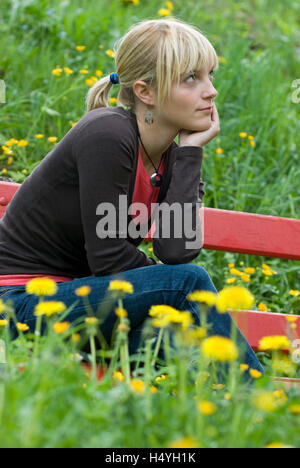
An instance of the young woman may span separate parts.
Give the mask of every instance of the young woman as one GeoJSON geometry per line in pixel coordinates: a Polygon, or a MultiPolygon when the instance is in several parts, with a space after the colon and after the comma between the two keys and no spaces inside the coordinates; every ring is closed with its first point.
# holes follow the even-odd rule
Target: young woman
{"type": "MultiPolygon", "coordinates": [[[[199,211],[204,194],[201,172],[204,146],[218,135],[220,129],[218,113],[214,101],[218,93],[213,85],[213,72],[218,66],[217,55],[211,43],[198,29],[179,20],[160,19],[143,21],[132,26],[121,40],[115,56],[116,72],[102,78],[88,91],[86,102],[87,112],[42,161],[22,184],[9,205],[0,225],[0,295],[3,302],[13,299],[18,321],[28,324],[32,332],[35,327],[34,308],[38,301],[37,296],[26,294],[25,285],[33,277],[50,277],[58,283],[58,293],[46,299],[62,301],[69,307],[78,299],[74,291],[85,284],[92,288],[88,299],[95,311],[100,303],[105,304],[105,296],[110,280],[119,279],[131,282],[135,292],[126,296],[124,303],[130,322],[129,344],[131,353],[136,351],[141,341],[141,333],[151,305],[167,304],[181,310],[190,310],[196,324],[200,324],[196,303],[187,300],[187,295],[195,290],[217,291],[208,273],[202,266],[189,263],[201,253],[202,228],[199,211]],[[138,247],[152,226],[152,213],[156,213],[153,251],[160,262],[148,257],[138,247]],[[107,107],[108,95],[113,84],[119,84],[118,107],[107,107]],[[138,216],[135,207],[144,207],[138,216]],[[174,216],[169,212],[174,203],[174,216]],[[173,140],[178,134],[179,145],[173,140]]],[[[211,334],[230,336],[232,322],[229,314],[219,314],[213,306],[207,319],[212,325],[211,334]]],[[[237,330],[238,341],[246,363],[252,368],[264,371],[243,335],[237,330]]],[[[110,310],[100,330],[109,343],[116,319],[114,306],[110,310]]],[[[82,301],[78,301],[66,320],[72,321],[86,314],[82,301]]]]}

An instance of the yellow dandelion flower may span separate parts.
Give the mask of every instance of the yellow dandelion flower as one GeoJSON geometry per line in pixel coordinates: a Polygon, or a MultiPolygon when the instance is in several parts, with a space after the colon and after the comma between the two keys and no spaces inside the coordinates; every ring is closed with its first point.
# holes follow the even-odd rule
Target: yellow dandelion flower
{"type": "Polygon", "coordinates": [[[254,140],[250,140],[249,142],[250,146],[255,147],[256,145],[255,141],[254,140]]]}
{"type": "Polygon", "coordinates": [[[270,269],[263,269],[262,271],[264,275],[269,276],[274,276],[272,275],[276,274],[278,273],[274,270],[270,269]]]}
{"type": "Polygon", "coordinates": [[[95,74],[99,77],[102,77],[103,76],[103,72],[100,70],[96,70],[95,74]]]}
{"type": "Polygon", "coordinates": [[[248,139],[250,140],[254,140],[254,136],[250,135],[248,135],[248,139]]]}
{"type": "Polygon", "coordinates": [[[78,296],[85,296],[89,295],[91,291],[91,287],[87,285],[86,286],[82,286],[76,289],[75,290],[75,294],[78,296]]]}
{"type": "Polygon", "coordinates": [[[231,399],[231,394],[230,393],[226,393],[224,396],[224,399],[229,400],[231,399]]]}
{"type": "Polygon", "coordinates": [[[114,378],[122,382],[123,381],[125,380],[124,375],[123,376],[122,372],[118,371],[114,371],[113,374],[113,378],[114,378]]]}
{"type": "Polygon", "coordinates": [[[93,86],[94,85],[94,81],[90,78],[89,78],[85,80],[85,83],[89,86],[93,86]]]}
{"type": "Polygon", "coordinates": [[[290,349],[291,344],[289,340],[286,336],[282,335],[283,336],[279,335],[275,336],[266,336],[262,338],[259,342],[259,348],[257,348],[261,351],[274,351],[279,350],[290,349]]]}
{"type": "Polygon", "coordinates": [[[243,272],[242,272],[236,268],[234,267],[229,270],[231,272],[229,273],[237,276],[240,276],[240,278],[243,274],[243,272]]]}
{"type": "Polygon", "coordinates": [[[126,281],[118,280],[111,280],[109,284],[108,290],[123,292],[130,294],[132,294],[134,290],[133,286],[130,282],[126,281]]]}
{"type": "Polygon", "coordinates": [[[158,13],[159,16],[168,16],[172,13],[171,12],[170,10],[165,8],[160,8],[162,9],[159,9],[157,13],[158,13]]]}
{"type": "Polygon", "coordinates": [[[26,324],[18,322],[16,325],[17,329],[20,331],[24,332],[29,330],[29,326],[26,324]]]}
{"type": "Polygon", "coordinates": [[[73,70],[68,67],[64,67],[64,72],[68,75],[70,75],[74,73],[73,70]]]}
{"type": "Polygon", "coordinates": [[[96,317],[86,317],[85,319],[85,323],[92,326],[97,324],[98,322],[98,318],[96,317]]]}
{"type": "Polygon", "coordinates": [[[294,448],[294,447],[287,445],[284,444],[280,442],[273,442],[264,447],[266,449],[287,449],[294,448]]]}
{"type": "Polygon", "coordinates": [[[34,294],[38,296],[50,296],[56,294],[58,288],[56,282],[55,283],[52,279],[45,277],[38,278],[40,277],[31,280],[27,282],[26,287],[26,292],[29,294],[34,294]]]}
{"type": "Polygon", "coordinates": [[[71,340],[75,343],[79,342],[80,340],[80,334],[78,333],[74,333],[71,338],[71,340]]]}
{"type": "Polygon", "coordinates": [[[51,71],[52,75],[57,76],[61,76],[63,70],[61,69],[63,68],[56,68],[51,71]]]}
{"type": "Polygon", "coordinates": [[[234,342],[230,339],[225,337],[219,336],[213,336],[205,339],[202,343],[201,348],[202,352],[206,357],[211,359],[215,361],[224,362],[228,362],[236,360],[238,357],[238,350],[234,342]]]}
{"type": "Polygon", "coordinates": [[[240,370],[243,371],[247,371],[249,369],[249,365],[245,364],[240,364],[240,370]]]}
{"type": "Polygon", "coordinates": [[[298,319],[298,317],[296,316],[286,316],[286,320],[290,323],[295,323],[298,319]]]}
{"type": "Polygon", "coordinates": [[[27,169],[23,169],[22,172],[22,173],[27,174],[28,170],[27,172],[27,169]]]}
{"type": "Polygon", "coordinates": [[[276,411],[279,406],[279,402],[278,401],[272,392],[262,390],[253,395],[252,400],[252,405],[261,411],[270,412],[276,411]]]}
{"type": "Polygon", "coordinates": [[[13,158],[14,157],[10,156],[7,161],[7,164],[10,165],[13,163],[13,158]]]}
{"type": "Polygon", "coordinates": [[[208,306],[212,306],[216,304],[217,298],[218,297],[216,293],[210,291],[206,291],[196,290],[191,293],[187,295],[187,299],[191,301],[196,301],[198,302],[207,304],[208,306]]]}
{"type": "Polygon", "coordinates": [[[149,310],[149,315],[152,317],[156,317],[164,315],[169,315],[178,311],[174,308],[172,306],[166,305],[153,305],[149,310]]]}
{"type": "Polygon", "coordinates": [[[268,309],[265,303],[261,302],[258,304],[258,309],[259,311],[266,312],[268,309]]]}
{"type": "Polygon", "coordinates": [[[111,104],[115,104],[117,101],[117,99],[115,98],[110,98],[109,101],[111,104]]]}
{"type": "Polygon", "coordinates": [[[289,406],[288,409],[291,414],[299,415],[300,413],[300,404],[293,404],[289,406]]]}
{"type": "Polygon", "coordinates": [[[82,45],[79,45],[74,48],[78,51],[82,51],[86,49],[86,46],[82,45]]]}
{"type": "Polygon", "coordinates": [[[58,138],[54,136],[49,136],[47,140],[52,143],[56,142],[58,139],[58,138]]]}
{"type": "Polygon", "coordinates": [[[200,413],[206,415],[211,415],[215,413],[216,413],[217,409],[216,405],[209,401],[205,401],[205,400],[197,403],[197,408],[200,413]]]}
{"type": "Polygon", "coordinates": [[[115,307],[115,314],[120,318],[124,318],[128,316],[128,314],[126,309],[117,307],[116,309],[115,307]]]}
{"type": "Polygon", "coordinates": [[[228,266],[228,268],[232,268],[236,265],[233,263],[229,263],[228,266]]]}
{"type": "Polygon", "coordinates": [[[223,390],[225,387],[225,385],[223,384],[212,384],[212,389],[217,390],[223,390]]]}
{"type": "Polygon", "coordinates": [[[250,374],[252,378],[257,379],[261,377],[263,375],[262,372],[259,371],[255,369],[251,369],[249,370],[249,374],[250,374]]]}
{"type": "Polygon", "coordinates": [[[158,388],[152,385],[151,387],[150,385],[150,389],[151,393],[157,393],[158,392],[158,388]]]}
{"type": "Polygon", "coordinates": [[[164,328],[170,325],[171,321],[169,316],[165,315],[167,316],[161,317],[157,317],[152,320],[152,325],[157,328],[164,328]]]}
{"type": "Polygon", "coordinates": [[[289,293],[291,295],[294,297],[298,296],[300,295],[300,291],[298,290],[290,290],[289,293]]]}
{"type": "Polygon", "coordinates": [[[0,322],[0,327],[3,327],[7,325],[8,323],[9,322],[5,319],[1,319],[0,322]]]}
{"type": "Polygon", "coordinates": [[[69,329],[70,325],[70,323],[68,322],[56,322],[55,324],[54,322],[53,328],[54,332],[58,334],[61,334],[65,332],[69,329]]]}
{"type": "Polygon", "coordinates": [[[37,316],[45,315],[49,317],[56,314],[60,314],[64,312],[67,308],[65,304],[63,302],[59,301],[43,301],[36,305],[34,311],[34,315],[37,316]]]}
{"type": "Polygon", "coordinates": [[[247,133],[245,132],[240,132],[239,135],[241,138],[246,138],[247,137],[247,133]]]}
{"type": "Polygon", "coordinates": [[[223,154],[224,152],[225,151],[221,148],[217,148],[216,151],[217,154],[223,154]]]}
{"type": "Polygon", "coordinates": [[[231,278],[227,278],[226,281],[227,284],[231,284],[235,282],[236,280],[236,278],[232,277],[231,278]]]}
{"type": "Polygon", "coordinates": [[[167,8],[167,9],[172,11],[174,8],[173,3],[170,1],[166,1],[165,4],[167,8]]]}
{"type": "Polygon", "coordinates": [[[35,138],[40,139],[44,138],[44,135],[42,134],[37,134],[36,133],[35,138]]]}
{"type": "Polygon", "coordinates": [[[248,267],[244,268],[245,273],[250,274],[256,273],[255,272],[255,268],[251,267],[248,267]]]}
{"type": "Polygon", "coordinates": [[[255,301],[254,297],[248,289],[242,287],[234,286],[230,286],[220,290],[216,305],[219,313],[225,313],[228,309],[245,310],[250,310],[253,305],[255,301]]]}
{"type": "Polygon", "coordinates": [[[4,145],[3,144],[2,149],[4,154],[7,155],[12,155],[13,153],[13,151],[9,148],[4,145]]]}
{"type": "Polygon", "coordinates": [[[198,447],[197,442],[196,440],[190,437],[186,437],[179,439],[172,442],[166,447],[168,448],[196,448],[198,447]]]}
{"type": "Polygon", "coordinates": [[[115,52],[113,50],[109,49],[105,51],[107,52],[106,53],[109,57],[114,58],[115,56],[115,52]]]}
{"type": "Polygon", "coordinates": [[[166,374],[162,374],[162,375],[155,378],[155,381],[158,382],[162,380],[166,380],[168,377],[168,375],[166,374]]]}
{"type": "Polygon", "coordinates": [[[83,69],[79,70],[79,73],[82,74],[87,74],[88,72],[88,70],[86,69],[83,69]]]}
{"type": "Polygon", "coordinates": [[[24,139],[20,140],[19,141],[17,145],[17,146],[22,147],[24,147],[28,145],[28,141],[26,140],[22,140],[24,139]]]}
{"type": "Polygon", "coordinates": [[[247,282],[251,281],[250,280],[250,276],[248,274],[244,273],[241,275],[241,277],[242,281],[247,282]]]}
{"type": "Polygon", "coordinates": [[[2,171],[2,173],[7,173],[7,169],[5,168],[3,168],[2,171]]]}
{"type": "Polygon", "coordinates": [[[131,387],[134,391],[138,393],[142,393],[145,389],[145,384],[142,380],[136,379],[132,379],[130,383],[131,387]]]}

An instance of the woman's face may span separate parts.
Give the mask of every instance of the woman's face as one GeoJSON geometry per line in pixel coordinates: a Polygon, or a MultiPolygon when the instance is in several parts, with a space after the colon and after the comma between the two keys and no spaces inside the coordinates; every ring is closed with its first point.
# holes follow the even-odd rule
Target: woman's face
{"type": "Polygon", "coordinates": [[[215,98],[218,94],[212,83],[213,79],[213,70],[201,73],[197,71],[184,74],[181,77],[179,85],[173,84],[171,90],[171,99],[165,103],[163,110],[159,117],[161,121],[164,121],[167,126],[173,126],[179,130],[184,129],[195,131],[205,131],[211,126],[211,112],[198,110],[211,106],[215,98]]]}

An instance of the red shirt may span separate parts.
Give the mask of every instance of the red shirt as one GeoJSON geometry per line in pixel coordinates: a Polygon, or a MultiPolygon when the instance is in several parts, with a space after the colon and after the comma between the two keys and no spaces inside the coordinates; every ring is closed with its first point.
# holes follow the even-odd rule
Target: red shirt
{"type": "MultiPolygon", "coordinates": [[[[142,215],[139,211],[131,216],[133,220],[136,223],[135,219],[137,215],[139,217],[138,222],[142,223],[147,221],[151,215],[154,207],[151,208],[151,204],[156,202],[160,188],[160,187],[151,186],[150,177],[145,168],[142,160],[140,149],[139,149],[137,170],[136,175],[132,203],[144,203],[147,207],[147,218],[142,217],[142,215]]],[[[32,275],[22,275],[18,274],[16,275],[0,275],[0,286],[20,285],[24,285],[33,278],[40,277],[47,277],[57,282],[71,281],[74,279],[68,277],[38,274],[32,275]]],[[[165,158],[164,156],[159,168],[159,173],[163,174],[165,163],[165,158]]],[[[153,167],[153,173],[155,172],[153,167]]]]}

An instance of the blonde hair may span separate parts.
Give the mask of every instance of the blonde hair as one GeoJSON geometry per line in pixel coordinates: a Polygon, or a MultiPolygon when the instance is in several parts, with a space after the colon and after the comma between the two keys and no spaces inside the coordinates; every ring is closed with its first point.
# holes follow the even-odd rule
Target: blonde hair
{"type": "MultiPolygon", "coordinates": [[[[165,102],[170,99],[172,83],[179,85],[182,74],[197,70],[201,72],[218,68],[218,57],[213,46],[197,27],[172,17],[170,18],[144,20],[133,25],[123,37],[117,41],[117,49],[115,49],[115,70],[118,75],[120,87],[117,99],[118,105],[134,109],[137,98],[133,91],[133,85],[138,79],[145,82],[157,93],[158,109],[162,109],[165,102]]],[[[112,84],[109,75],[103,77],[90,88],[86,97],[86,104],[87,112],[100,107],[108,107],[108,97],[112,84]]]]}

